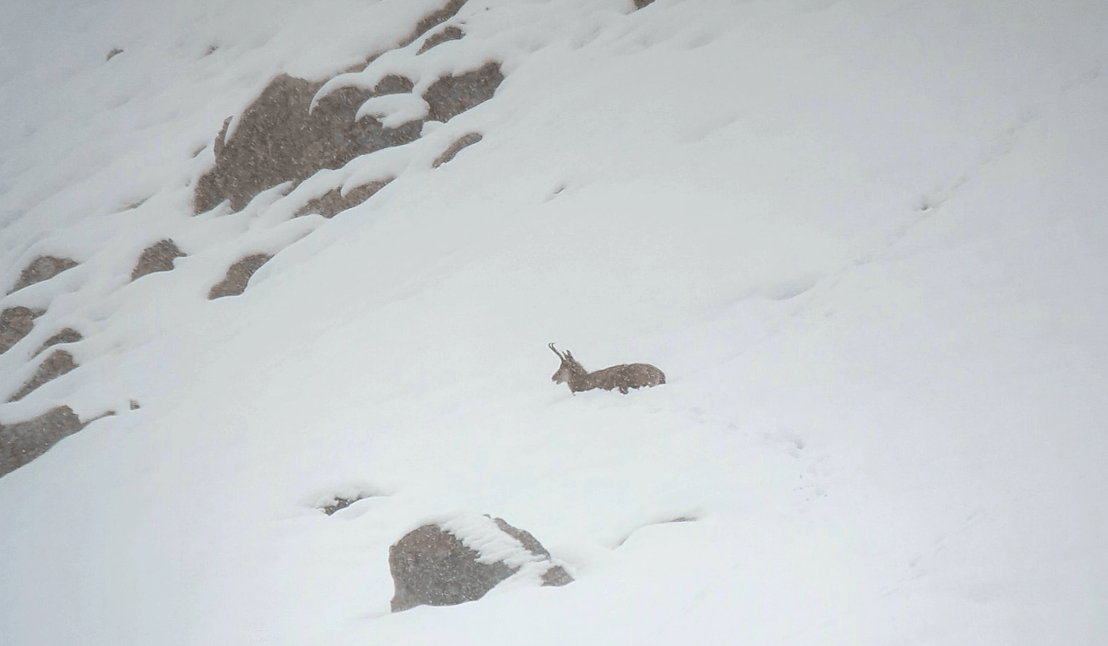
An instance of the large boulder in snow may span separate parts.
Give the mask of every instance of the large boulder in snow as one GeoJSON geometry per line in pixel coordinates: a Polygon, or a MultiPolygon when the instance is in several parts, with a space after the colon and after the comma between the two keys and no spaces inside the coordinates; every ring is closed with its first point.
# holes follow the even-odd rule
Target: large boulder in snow
{"type": "Polygon", "coordinates": [[[66,406],[59,406],[33,419],[7,425],[0,423],[0,477],[30,462],[44,453],[60,440],[82,429],[84,425],[73,410],[66,406]]]}
{"type": "Polygon", "coordinates": [[[391,612],[399,612],[420,605],[454,605],[479,599],[500,583],[512,577],[528,579],[536,585],[559,586],[572,582],[572,578],[563,567],[552,562],[551,555],[530,533],[512,526],[500,518],[474,514],[455,517],[448,521],[422,526],[410,532],[390,548],[389,561],[395,589],[391,612]]]}

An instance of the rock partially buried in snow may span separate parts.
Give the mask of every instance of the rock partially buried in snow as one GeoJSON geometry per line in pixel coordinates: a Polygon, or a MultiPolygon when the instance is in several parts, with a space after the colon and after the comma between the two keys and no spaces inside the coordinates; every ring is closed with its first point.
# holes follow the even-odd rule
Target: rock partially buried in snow
{"type": "Polygon", "coordinates": [[[175,258],[186,256],[171,239],[164,239],[146,248],[142,253],[132,272],[131,281],[151,273],[171,271],[174,267],[175,258]]]}
{"type": "Polygon", "coordinates": [[[482,141],[483,137],[480,133],[475,132],[471,132],[464,135],[458,139],[441,154],[432,164],[432,168],[436,168],[452,160],[462,149],[482,141]]]}
{"type": "Polygon", "coordinates": [[[237,296],[244,292],[251,276],[264,264],[273,257],[267,254],[253,254],[240,259],[229,268],[224,279],[211,288],[208,298],[212,300],[227,296],[237,296]]]}
{"type": "Polygon", "coordinates": [[[297,211],[296,216],[306,215],[312,213],[316,213],[326,218],[331,218],[341,212],[363,203],[387,185],[394,178],[390,178],[365,184],[352,189],[343,196],[341,188],[334,189],[317,198],[312,199],[303,207],[297,211]]]}
{"type": "Polygon", "coordinates": [[[448,521],[425,525],[410,532],[390,548],[389,561],[396,592],[391,603],[392,612],[399,612],[421,605],[445,606],[478,600],[499,584],[510,578],[528,579],[537,586],[563,586],[574,580],[563,567],[552,562],[551,555],[530,533],[512,526],[502,519],[473,514],[458,516],[448,521]]]}
{"type": "Polygon", "coordinates": [[[0,354],[4,353],[30,333],[34,326],[35,312],[26,307],[18,306],[5,309],[0,314],[0,354]]]}
{"type": "Polygon", "coordinates": [[[77,365],[72,355],[64,350],[55,350],[42,362],[34,375],[14,394],[9,398],[9,402],[18,401],[44,384],[75,369],[77,365]]]}
{"type": "Polygon", "coordinates": [[[44,453],[62,439],[82,429],[84,425],[69,406],[60,406],[32,419],[8,425],[0,424],[0,477],[30,462],[44,453]]]}
{"type": "Polygon", "coordinates": [[[71,259],[51,256],[39,256],[34,260],[22,271],[16,284],[9,293],[13,293],[23,288],[49,279],[79,264],[71,259]]]}
{"type": "MultiPolygon", "coordinates": [[[[280,74],[245,111],[231,137],[227,138],[228,121],[215,142],[216,166],[198,180],[194,197],[195,213],[202,213],[229,199],[232,210],[241,210],[257,193],[287,181],[299,182],[321,169],[337,169],[358,156],[418,139],[422,124],[418,120],[393,129],[383,127],[380,121],[372,117],[355,118],[358,108],[375,93],[352,87],[340,88],[319,99],[313,107],[313,99],[323,84],[280,74]]],[[[398,89],[390,86],[382,90],[389,94],[398,89]]]]}

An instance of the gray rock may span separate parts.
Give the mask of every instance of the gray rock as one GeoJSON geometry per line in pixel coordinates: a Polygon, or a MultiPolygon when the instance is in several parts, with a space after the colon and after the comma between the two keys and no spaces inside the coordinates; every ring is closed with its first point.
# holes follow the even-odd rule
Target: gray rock
{"type": "Polygon", "coordinates": [[[410,532],[390,548],[389,563],[395,587],[395,595],[391,602],[392,612],[399,612],[421,605],[454,605],[479,599],[499,584],[515,574],[531,575],[536,583],[545,586],[560,586],[574,581],[564,568],[552,562],[550,553],[529,533],[512,526],[501,519],[478,515],[465,515],[441,523],[424,525],[410,532]]]}

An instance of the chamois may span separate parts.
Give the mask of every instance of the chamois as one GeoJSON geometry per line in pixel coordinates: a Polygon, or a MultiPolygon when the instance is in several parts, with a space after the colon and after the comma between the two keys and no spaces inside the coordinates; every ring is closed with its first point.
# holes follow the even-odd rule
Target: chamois
{"type": "Polygon", "coordinates": [[[551,379],[556,383],[567,383],[572,393],[599,388],[606,390],[619,389],[621,393],[627,394],[630,388],[653,386],[666,383],[664,373],[653,365],[639,363],[617,365],[590,373],[567,351],[561,354],[551,342],[548,346],[561,360],[561,366],[551,379]]]}

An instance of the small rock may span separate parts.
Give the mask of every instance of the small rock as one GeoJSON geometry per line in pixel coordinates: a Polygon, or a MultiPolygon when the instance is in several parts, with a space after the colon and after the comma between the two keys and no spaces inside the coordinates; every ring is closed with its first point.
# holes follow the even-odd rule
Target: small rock
{"type": "Polygon", "coordinates": [[[34,260],[22,271],[16,284],[9,293],[13,293],[23,288],[49,279],[79,264],[71,259],[49,256],[39,256],[34,260]]]}
{"type": "Polygon", "coordinates": [[[208,298],[212,300],[227,296],[235,296],[243,293],[251,276],[263,265],[271,259],[273,255],[265,254],[255,254],[245,257],[235,263],[229,268],[225,277],[222,281],[211,288],[208,298]]]}
{"type": "Polygon", "coordinates": [[[164,239],[144,249],[131,275],[131,281],[151,273],[170,271],[174,268],[175,258],[186,256],[176,245],[172,239],[164,239]]]}
{"type": "Polygon", "coordinates": [[[438,33],[432,35],[426,39],[418,51],[417,55],[422,54],[434,47],[445,42],[453,40],[459,40],[464,37],[464,33],[460,28],[453,26],[448,26],[438,33]]]}
{"type": "Polygon", "coordinates": [[[56,350],[43,361],[36,372],[8,401],[13,402],[21,399],[31,392],[48,382],[76,368],[77,364],[71,354],[64,350],[56,350]]]}
{"type": "Polygon", "coordinates": [[[432,163],[432,168],[436,168],[450,161],[463,149],[479,142],[484,138],[481,134],[476,132],[470,132],[458,139],[432,163]]]}

